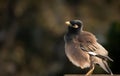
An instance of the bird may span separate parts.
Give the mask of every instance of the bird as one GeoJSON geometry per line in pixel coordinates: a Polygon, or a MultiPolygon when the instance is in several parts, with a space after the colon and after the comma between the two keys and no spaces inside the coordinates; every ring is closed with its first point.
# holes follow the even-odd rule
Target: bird
{"type": "Polygon", "coordinates": [[[108,55],[108,51],[99,43],[98,42],[96,36],[90,32],[86,31],[83,30],[83,22],[80,20],[69,20],[71,21],[67,21],[66,20],[65,25],[69,26],[68,27],[67,31],[64,36],[65,46],[65,53],[67,57],[70,61],[71,62],[76,66],[81,68],[82,69],[89,68],[89,71],[84,75],[87,76],[91,76],[95,68],[96,63],[97,64],[104,70],[111,75],[113,75],[113,74],[107,62],[109,59],[109,61],[113,61],[113,59],[111,59],[108,55]]]}

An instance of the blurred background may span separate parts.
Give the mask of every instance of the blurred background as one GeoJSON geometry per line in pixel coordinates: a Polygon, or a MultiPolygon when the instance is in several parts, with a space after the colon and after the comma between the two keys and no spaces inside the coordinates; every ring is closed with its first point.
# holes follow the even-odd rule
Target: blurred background
{"type": "MultiPolygon", "coordinates": [[[[100,42],[109,52],[109,56],[115,61],[113,62],[109,62],[109,65],[113,72],[113,73],[118,74],[120,73],[120,40],[120,0],[0,0],[0,76],[62,76],[65,74],[82,74],[87,73],[88,69],[81,70],[80,68],[76,67],[66,58],[64,50],[64,35],[67,29],[67,28],[64,23],[67,20],[79,19],[83,21],[84,25],[84,30],[90,31],[91,32],[96,35],[97,39],[98,37],[98,42],[100,42]]],[[[94,72],[95,73],[107,73],[101,69],[101,68],[97,66],[94,72]]]]}

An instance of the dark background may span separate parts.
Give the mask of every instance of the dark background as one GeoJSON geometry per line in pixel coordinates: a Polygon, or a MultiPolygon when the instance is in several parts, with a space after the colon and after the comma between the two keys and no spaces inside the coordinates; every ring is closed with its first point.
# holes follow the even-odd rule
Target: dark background
{"type": "MultiPolygon", "coordinates": [[[[82,70],[80,68],[76,67],[66,58],[64,50],[64,35],[67,29],[67,28],[64,23],[67,20],[79,19],[83,21],[84,25],[84,29],[91,32],[96,35],[97,39],[98,37],[98,42],[102,44],[109,52],[109,56],[115,61],[113,62],[109,62],[109,65],[113,72],[113,73],[118,74],[120,73],[120,40],[120,0],[0,0],[0,76],[62,76],[65,74],[70,74],[85,73],[89,70],[88,69],[82,70]]],[[[94,73],[107,73],[100,68],[101,67],[96,66],[94,73]]]]}

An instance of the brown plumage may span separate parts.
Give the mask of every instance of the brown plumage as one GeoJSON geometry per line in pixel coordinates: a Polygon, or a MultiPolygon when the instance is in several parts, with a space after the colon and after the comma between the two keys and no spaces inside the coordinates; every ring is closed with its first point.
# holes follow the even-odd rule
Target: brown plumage
{"type": "Polygon", "coordinates": [[[82,30],[83,26],[83,25],[82,21],[78,20],[73,20],[71,21],[67,21],[66,23],[68,26],[68,31],[65,35],[64,37],[65,43],[65,52],[69,60],[75,65],[82,68],[83,69],[89,67],[90,67],[90,69],[86,75],[86,76],[90,76],[94,69],[95,65],[95,64],[99,64],[104,70],[112,75],[113,75],[113,74],[109,67],[107,63],[107,60],[113,61],[108,55],[108,54],[107,50],[103,48],[103,46],[98,43],[96,38],[92,33],[85,31],[82,30]]]}

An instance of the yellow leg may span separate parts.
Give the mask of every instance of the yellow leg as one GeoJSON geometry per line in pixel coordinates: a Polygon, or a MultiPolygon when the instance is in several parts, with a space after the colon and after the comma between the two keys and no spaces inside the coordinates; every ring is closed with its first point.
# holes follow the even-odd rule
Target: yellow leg
{"type": "Polygon", "coordinates": [[[91,76],[91,74],[92,74],[95,67],[93,66],[95,65],[93,65],[90,70],[89,70],[85,76],[91,76]]]}

